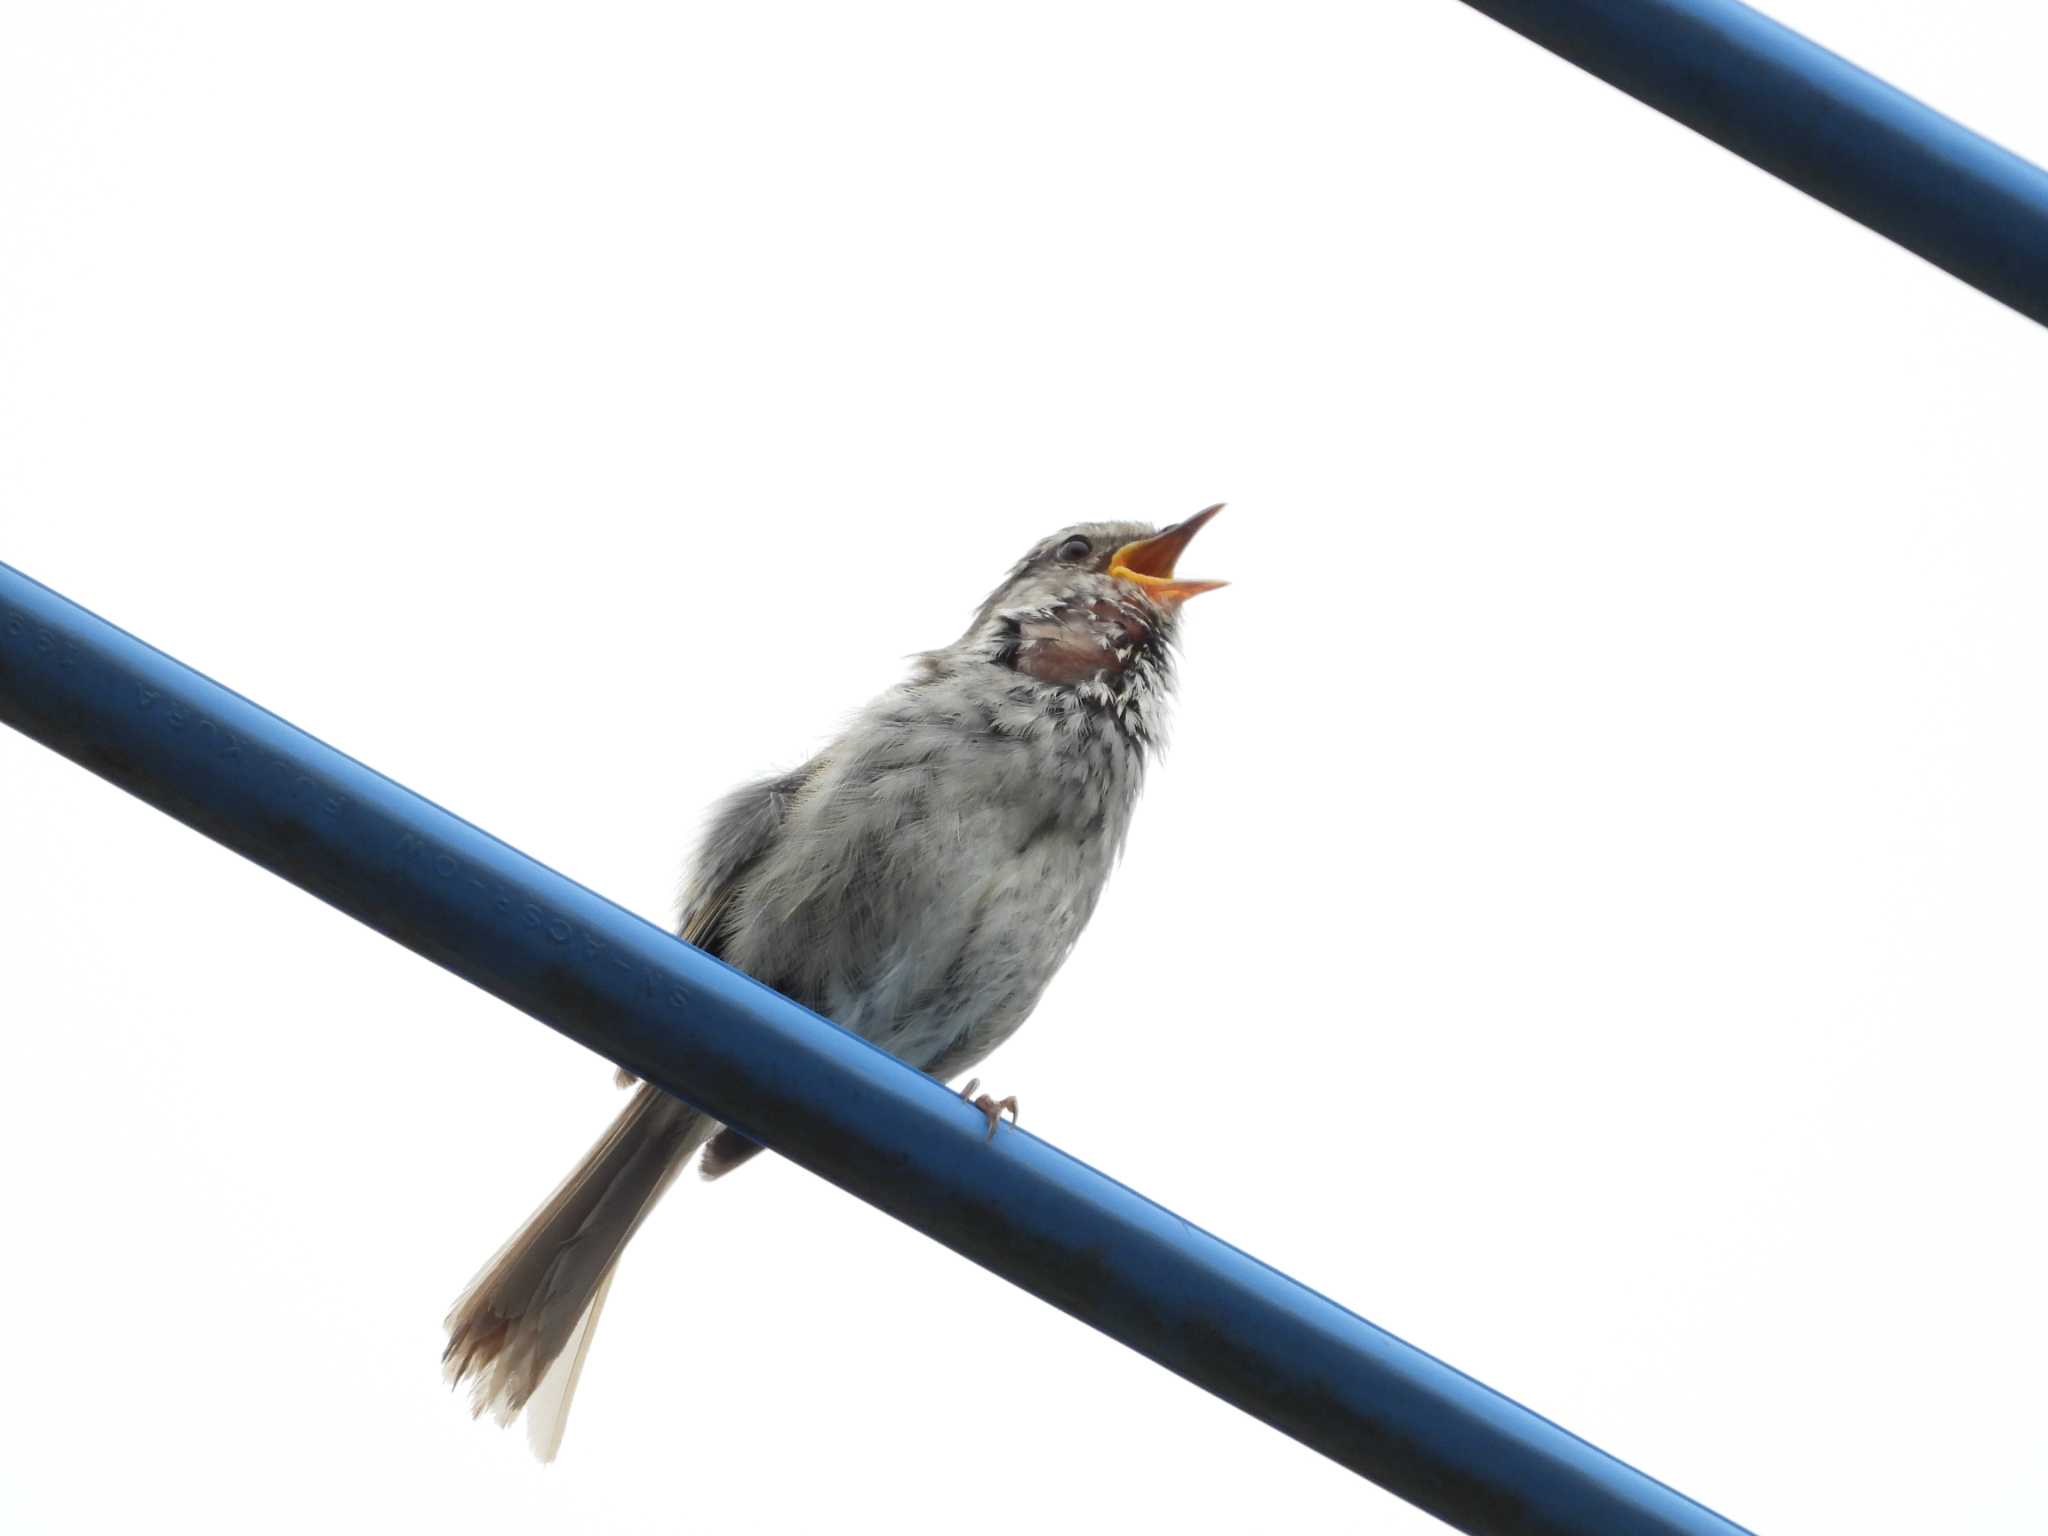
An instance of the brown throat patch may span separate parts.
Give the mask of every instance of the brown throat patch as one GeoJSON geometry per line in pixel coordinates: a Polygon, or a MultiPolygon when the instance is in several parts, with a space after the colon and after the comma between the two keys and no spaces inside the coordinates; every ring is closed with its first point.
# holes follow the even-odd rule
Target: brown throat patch
{"type": "Polygon", "coordinates": [[[1019,626],[1018,669],[1044,683],[1069,686],[1125,670],[1151,636],[1151,628],[1142,617],[1110,601],[1099,599],[1091,603],[1058,609],[1052,614],[1026,620],[1019,626]]]}

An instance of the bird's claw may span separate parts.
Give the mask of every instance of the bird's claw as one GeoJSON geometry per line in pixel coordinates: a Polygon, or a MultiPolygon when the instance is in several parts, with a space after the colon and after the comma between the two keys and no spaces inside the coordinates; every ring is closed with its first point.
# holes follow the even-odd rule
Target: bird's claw
{"type": "Polygon", "coordinates": [[[988,1126],[985,1140],[992,1141],[1003,1114],[1007,1110],[1014,1125],[1020,1116],[1018,1100],[1013,1094],[998,1100],[989,1095],[976,1093],[981,1083],[978,1078],[972,1078],[960,1091],[960,1097],[967,1099],[988,1117],[988,1126]]]}

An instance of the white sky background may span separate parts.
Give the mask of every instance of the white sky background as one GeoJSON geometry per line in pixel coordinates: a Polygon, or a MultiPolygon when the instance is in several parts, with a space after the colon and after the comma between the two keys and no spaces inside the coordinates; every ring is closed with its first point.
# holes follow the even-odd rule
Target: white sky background
{"type": "MultiPolygon", "coordinates": [[[[1038,1133],[1760,1531],[2039,1532],[2048,1516],[2042,1082],[2048,990],[2048,566],[2041,330],[1448,0],[1366,6],[9,6],[0,25],[0,557],[627,906],[663,921],[701,808],[740,777],[800,760],[918,649],[949,640],[1017,552],[1063,522],[1231,505],[1187,563],[1236,584],[1191,609],[1179,728],[1094,927],[1026,1030],[985,1072],[1038,1133]]],[[[13,1532],[334,1530],[1436,1530],[1408,1508],[787,1164],[677,1189],[622,1267],[558,1466],[464,1415],[436,1368],[445,1306],[615,1111],[604,1063],[24,740],[0,732],[0,1164],[7,1168],[0,1526],[13,1532]]],[[[2037,160],[2048,156],[2048,11],[2011,0],[1774,0],[1777,15],[2037,160]]]]}

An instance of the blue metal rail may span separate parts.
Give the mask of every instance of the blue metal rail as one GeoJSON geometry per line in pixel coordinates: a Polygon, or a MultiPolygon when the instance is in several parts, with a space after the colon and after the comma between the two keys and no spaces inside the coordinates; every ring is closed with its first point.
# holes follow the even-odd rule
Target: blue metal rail
{"type": "Polygon", "coordinates": [[[1731,0],[1464,0],[1479,10],[2035,320],[2048,325],[2048,173],[1751,8],[1731,0]]]}
{"type": "Polygon", "coordinates": [[[919,1072],[495,839],[7,567],[0,564],[0,719],[293,883],[1371,1480],[1465,1531],[1533,1536],[1641,1533],[1730,1536],[1740,1528],[1028,1134],[1007,1128],[989,1143],[982,1113],[919,1072]]]}
{"type": "MultiPolygon", "coordinates": [[[[411,948],[1460,1529],[1476,1533],[1721,1533],[1740,1528],[1021,1131],[983,1143],[983,1116],[931,1080],[483,833],[2,565],[0,569],[0,719],[411,948]]],[[[1473,6],[2026,314],[2048,325],[2048,175],[1756,12],[1730,0],[1465,0],[1473,6]]]]}

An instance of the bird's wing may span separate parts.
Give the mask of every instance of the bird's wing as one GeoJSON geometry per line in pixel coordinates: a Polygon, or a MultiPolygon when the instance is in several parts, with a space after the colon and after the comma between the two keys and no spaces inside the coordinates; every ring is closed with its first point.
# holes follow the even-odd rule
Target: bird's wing
{"type": "MultiPolygon", "coordinates": [[[[793,772],[750,782],[729,794],[714,806],[680,896],[678,933],[688,943],[722,958],[725,920],[747,875],[776,843],[786,826],[790,804],[826,761],[821,754],[793,772]]],[[[614,1077],[621,1088],[637,1083],[635,1075],[620,1067],[614,1077]]]]}
{"type": "Polygon", "coordinates": [[[685,940],[715,955],[722,953],[723,922],[746,875],[777,842],[786,827],[790,806],[807,783],[824,767],[825,759],[820,755],[793,772],[745,784],[718,803],[709,818],[681,896],[679,932],[685,940]]]}

